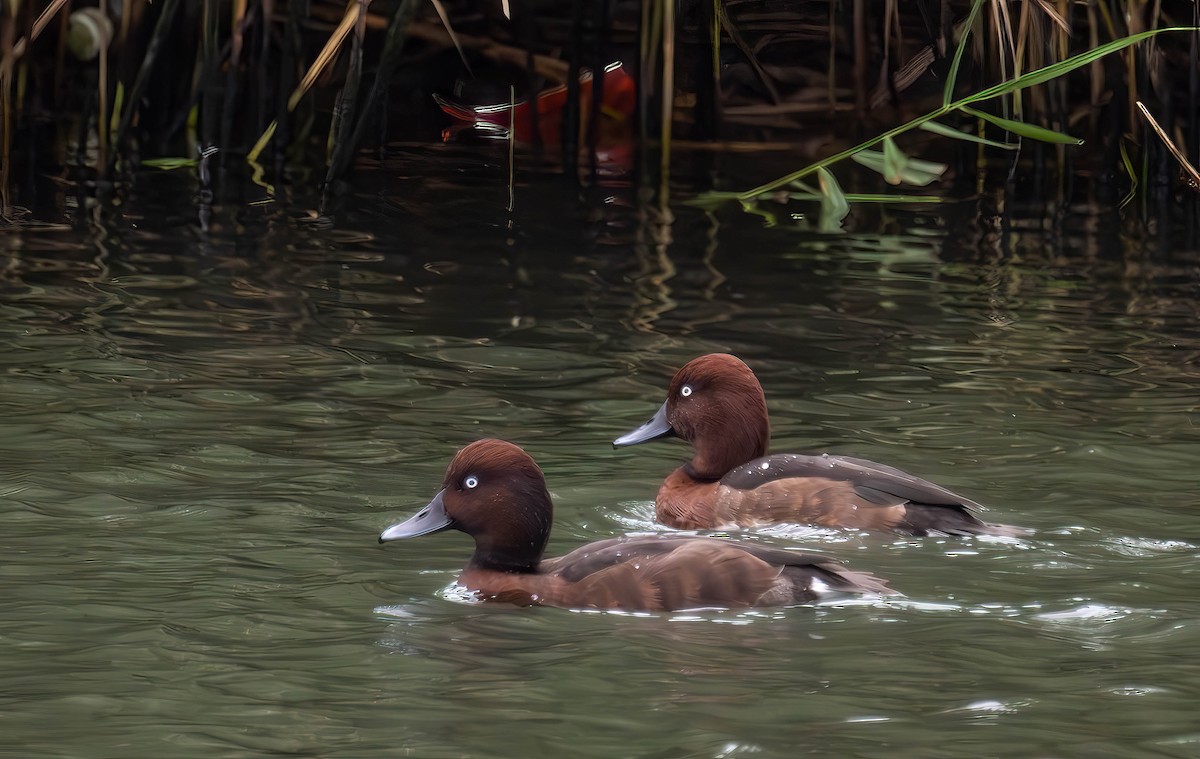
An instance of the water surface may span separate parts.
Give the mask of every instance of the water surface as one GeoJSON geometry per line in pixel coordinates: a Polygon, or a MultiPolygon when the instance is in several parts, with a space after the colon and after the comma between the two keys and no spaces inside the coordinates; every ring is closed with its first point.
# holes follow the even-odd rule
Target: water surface
{"type": "Polygon", "coordinates": [[[760,218],[674,206],[670,223],[630,187],[600,188],[580,199],[556,177],[526,177],[510,214],[501,157],[489,148],[408,150],[366,174],[334,220],[313,219],[300,201],[258,207],[229,201],[200,219],[185,175],[145,175],[122,205],[72,229],[2,236],[0,462],[5,528],[0,534],[0,754],[25,757],[494,756],[653,757],[1193,757],[1200,751],[1200,600],[1200,440],[1195,391],[1200,338],[1196,252],[1138,232],[1109,207],[1015,205],[998,194],[868,216],[846,235],[825,238],[762,225],[760,218]],[[458,532],[380,547],[377,532],[431,497],[455,448],[485,435],[519,442],[543,465],[556,506],[553,554],[622,532],[655,530],[650,503],[659,480],[686,455],[675,440],[614,452],[607,443],[657,409],[673,369],[700,352],[734,351],[753,365],[768,393],[775,451],[829,451],[873,458],[936,480],[989,506],[988,519],[1037,529],[1029,540],[907,538],[797,527],[769,529],[740,538],[825,552],[889,578],[903,598],[754,612],[610,614],[468,605],[445,592],[471,550],[458,532]]]}

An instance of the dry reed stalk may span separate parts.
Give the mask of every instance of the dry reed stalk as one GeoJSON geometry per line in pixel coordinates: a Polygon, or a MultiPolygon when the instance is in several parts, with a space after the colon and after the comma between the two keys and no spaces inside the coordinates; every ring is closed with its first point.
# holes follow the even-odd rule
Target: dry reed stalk
{"type": "Polygon", "coordinates": [[[358,21],[362,10],[362,5],[356,0],[351,0],[347,7],[341,22],[335,29],[314,61],[310,66],[301,82],[289,97],[287,107],[289,111],[293,111],[300,100],[309,90],[318,77],[335,58],[342,44],[350,31],[358,21]]]}
{"type": "Polygon", "coordinates": [[[665,206],[669,198],[671,139],[672,135],[674,95],[675,25],[674,0],[662,0],[660,4],[662,24],[662,45],[663,63],[661,95],[660,158],[660,184],[659,201],[665,206]]]}
{"type": "MultiPolygon", "coordinates": [[[[98,170],[102,170],[107,164],[107,152],[109,135],[108,90],[108,45],[101,45],[98,55],[98,75],[97,79],[98,109],[97,131],[98,137],[96,164],[98,170]]],[[[99,9],[101,14],[107,15],[107,0],[100,0],[99,9]]]]}
{"type": "Polygon", "coordinates": [[[515,87],[510,84],[508,143],[508,202],[506,210],[510,213],[515,209],[515,159],[516,155],[515,122],[516,106],[515,87]]]}
{"type": "MultiPolygon", "coordinates": [[[[719,107],[721,96],[721,64],[720,60],[721,42],[721,30],[722,20],[726,18],[721,0],[711,0],[711,24],[709,28],[710,52],[710,61],[711,65],[709,85],[714,93],[714,102],[719,107]]],[[[771,94],[773,99],[777,103],[777,94],[772,90],[771,94]]],[[[757,70],[761,68],[755,58],[753,63],[757,70]]]]}
{"type": "Polygon", "coordinates": [[[244,34],[243,27],[247,10],[247,0],[233,0],[230,31],[230,63],[231,69],[236,69],[244,42],[244,34]]]}
{"type": "Polygon", "coordinates": [[[837,103],[836,90],[836,53],[837,49],[835,29],[836,2],[829,2],[829,19],[827,24],[828,36],[828,63],[827,90],[827,101],[831,108],[837,103]]]}
{"type": "Polygon", "coordinates": [[[344,166],[348,164],[353,148],[352,135],[363,64],[363,45],[365,34],[365,15],[370,0],[357,0],[360,9],[355,21],[353,38],[349,55],[349,64],[345,80],[337,98],[330,124],[328,157],[323,203],[327,198],[334,180],[344,166]]]}
{"type": "Polygon", "coordinates": [[[53,0],[28,26],[25,35],[17,39],[18,13],[25,9],[25,18],[29,18],[29,7],[16,0],[10,0],[2,5],[5,12],[0,19],[0,48],[4,49],[0,61],[0,132],[0,217],[7,221],[13,213],[10,194],[9,180],[11,173],[11,151],[17,116],[20,110],[19,94],[23,89],[25,67],[22,63],[17,89],[18,95],[14,98],[14,74],[30,43],[38,37],[52,18],[62,9],[66,0],[53,0]]]}
{"type": "MultiPolygon", "coordinates": [[[[148,43],[142,57],[136,77],[124,100],[125,105],[113,137],[114,148],[109,154],[107,162],[102,164],[105,174],[114,168],[118,147],[122,144],[134,117],[150,79],[150,74],[167,42],[166,37],[182,0],[165,0],[148,43]]],[[[114,109],[113,118],[118,114],[114,109]]]]}
{"type": "MultiPolygon", "coordinates": [[[[1008,11],[1008,0],[992,0],[990,4],[996,47],[994,59],[998,64],[1000,73],[999,80],[1004,81],[1010,78],[1008,73],[1010,60],[1016,68],[1017,55],[1014,41],[1015,37],[1013,29],[1011,16],[1008,11]],[[1005,50],[1007,46],[1007,57],[1005,50]]],[[[1012,111],[1018,114],[1022,112],[1022,98],[1021,93],[1012,93],[1012,111]]],[[[1014,76],[1020,74],[1019,70],[1014,70],[1014,76]]]]}
{"type": "MultiPolygon", "coordinates": [[[[745,40],[738,29],[729,18],[723,7],[718,3],[715,10],[717,22],[746,58],[759,81],[767,91],[773,103],[777,105],[781,103],[782,99],[774,84],[773,80],[762,67],[752,47],[745,40]]],[[[714,67],[719,69],[719,62],[714,59],[714,67]]]]}
{"type": "MultiPolygon", "coordinates": [[[[880,65],[879,83],[890,86],[894,80],[891,75],[892,68],[893,48],[897,51],[903,51],[903,38],[896,0],[886,0],[884,10],[882,26],[882,32],[884,47],[882,58],[880,65]]],[[[868,107],[870,107],[870,97],[868,97],[868,107]]]]}
{"type": "Polygon", "coordinates": [[[454,30],[444,6],[440,0],[430,0],[433,6],[438,14],[443,26],[457,50],[461,60],[469,75],[474,76],[469,63],[465,55],[464,49],[459,39],[454,30]]]}
{"type": "MultiPolygon", "coordinates": [[[[1137,65],[1137,51],[1131,48],[1124,52],[1127,79],[1126,86],[1126,105],[1128,112],[1128,122],[1131,126],[1138,121],[1137,94],[1139,90],[1136,79],[1137,65]]],[[[1125,14],[1126,34],[1134,34],[1145,30],[1145,26],[1137,13],[1125,14]]]]}
{"type": "Polygon", "coordinates": [[[13,122],[12,83],[12,72],[15,59],[13,38],[15,37],[15,16],[4,15],[0,22],[0,42],[4,47],[3,58],[0,62],[0,135],[0,220],[9,221],[12,215],[12,209],[9,192],[9,179],[13,122]]]}
{"type": "MultiPolygon", "coordinates": [[[[357,0],[351,0],[348,4],[341,20],[306,73],[302,80],[293,91],[287,101],[287,113],[293,112],[300,101],[323,71],[335,58],[348,33],[358,21],[363,9],[357,0]]],[[[264,131],[247,155],[247,160],[254,163],[275,133],[278,127],[278,120],[273,120],[264,131]]]]}
{"type": "Polygon", "coordinates": [[[650,99],[654,89],[653,73],[656,67],[657,57],[659,49],[655,41],[658,37],[657,27],[661,22],[661,17],[658,11],[658,2],[642,2],[639,29],[638,104],[639,136],[643,142],[649,140],[650,99]]]}
{"type": "Polygon", "coordinates": [[[241,82],[240,73],[246,26],[248,24],[246,0],[233,0],[230,27],[229,49],[223,100],[221,108],[221,123],[219,145],[226,146],[231,144],[234,125],[234,114],[239,86],[241,82]]]}
{"type": "MultiPolygon", "coordinates": [[[[519,68],[526,68],[528,52],[520,48],[499,43],[485,37],[456,33],[455,37],[463,49],[472,49],[490,60],[519,68]]],[[[407,36],[447,48],[455,46],[455,42],[442,24],[413,19],[407,26],[407,36]]],[[[532,57],[534,74],[559,83],[567,83],[569,79],[569,66],[564,60],[535,53],[532,57]]],[[[387,17],[369,12],[366,16],[367,29],[382,30],[390,29],[391,22],[387,17]]],[[[314,17],[329,20],[335,18],[325,6],[314,6],[311,11],[314,17]]]]}
{"type": "Polygon", "coordinates": [[[29,43],[36,40],[49,22],[67,2],[67,0],[54,0],[44,9],[34,22],[28,40],[24,36],[16,42],[12,50],[14,60],[23,56],[29,43]]]}
{"type": "Polygon", "coordinates": [[[860,113],[866,110],[867,94],[866,84],[868,55],[870,48],[868,41],[868,33],[865,0],[853,0],[853,31],[851,38],[853,44],[855,107],[860,113]]]}
{"type": "Polygon", "coordinates": [[[1192,164],[1187,157],[1170,138],[1149,112],[1145,105],[1140,101],[1136,101],[1136,106],[1142,115],[1176,160],[1189,178],[1189,185],[1195,190],[1200,190],[1200,172],[1192,164]]]}
{"type": "Polygon", "coordinates": [[[133,20],[133,0],[122,0],[123,3],[122,8],[121,20],[118,37],[120,47],[124,48],[133,20]]]}
{"type": "MultiPolygon", "coordinates": [[[[1089,66],[1090,104],[1094,107],[1099,105],[1104,89],[1105,82],[1104,67],[1100,61],[1096,61],[1089,66]]],[[[1099,46],[1098,19],[1094,5],[1088,4],[1087,9],[1088,45],[1093,48],[1099,46]]]]}

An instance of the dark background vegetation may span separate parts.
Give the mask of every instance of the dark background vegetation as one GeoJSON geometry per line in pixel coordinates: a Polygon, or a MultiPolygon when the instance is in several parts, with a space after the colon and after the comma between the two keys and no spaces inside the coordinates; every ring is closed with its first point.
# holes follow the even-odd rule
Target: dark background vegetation
{"type": "MultiPolygon", "coordinates": [[[[588,181],[590,155],[606,120],[600,88],[581,90],[579,75],[620,59],[638,84],[637,110],[619,135],[640,148],[643,178],[668,165],[671,147],[779,151],[781,170],[799,167],[917,116],[937,103],[973,4],[964,0],[431,2],[431,0],[107,0],[9,3],[0,28],[4,220],[28,222],[61,205],[64,188],[107,196],[148,165],[197,171],[206,188],[230,171],[274,197],[292,185],[320,191],[326,200],[343,191],[360,149],[384,150],[390,142],[434,140],[448,122],[430,95],[439,92],[473,104],[522,99],[562,82],[569,86],[559,134],[534,146],[559,159],[560,170],[588,181]],[[668,162],[645,160],[646,147],[662,151],[668,162]]],[[[1185,192],[1192,176],[1150,131],[1134,103],[1143,100],[1183,155],[1200,145],[1196,34],[1166,33],[989,106],[996,113],[1086,139],[1085,147],[1037,146],[1019,156],[1056,175],[1082,168],[1130,187],[1185,192]]],[[[1196,4],[1184,2],[982,1],[959,73],[957,91],[967,93],[1147,29],[1195,24],[1196,4]]],[[[973,118],[953,125],[971,132],[973,118]]]]}

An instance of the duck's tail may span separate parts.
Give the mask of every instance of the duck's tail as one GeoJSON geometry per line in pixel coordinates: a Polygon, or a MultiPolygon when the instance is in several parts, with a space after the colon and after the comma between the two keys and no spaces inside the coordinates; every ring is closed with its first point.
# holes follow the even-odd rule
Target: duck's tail
{"type": "Polygon", "coordinates": [[[869,572],[858,570],[852,570],[841,565],[832,563],[825,563],[820,568],[835,581],[830,583],[831,590],[842,593],[858,593],[882,595],[899,595],[899,592],[891,588],[888,581],[869,572]]]}
{"type": "Polygon", "coordinates": [[[960,505],[951,506],[910,503],[906,507],[905,520],[897,527],[902,531],[916,536],[937,535],[947,535],[964,536],[983,535],[1009,537],[1022,537],[1031,534],[1030,530],[1016,526],[988,523],[981,520],[965,507],[960,505]]]}

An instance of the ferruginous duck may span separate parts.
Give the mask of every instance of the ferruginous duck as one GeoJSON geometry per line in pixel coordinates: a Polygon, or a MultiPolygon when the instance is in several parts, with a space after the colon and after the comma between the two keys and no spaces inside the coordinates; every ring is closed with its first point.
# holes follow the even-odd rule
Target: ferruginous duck
{"type": "Polygon", "coordinates": [[[730,354],[708,354],[689,361],[672,378],[665,403],[647,423],[612,442],[614,446],[632,445],[668,436],[678,437],[692,445],[693,457],[666,478],[656,496],[656,517],[662,524],[681,529],[707,529],[734,525],[744,527],[785,522],[893,532],[908,535],[994,535],[1013,536],[1027,534],[1023,528],[985,523],[972,512],[981,505],[934,483],[886,465],[847,456],[786,454],[767,455],[770,433],[766,401],[760,384],[749,366],[730,354]]]}
{"type": "Polygon", "coordinates": [[[867,573],[850,570],[826,557],[717,538],[665,534],[615,538],[587,544],[559,558],[542,557],[552,524],[552,505],[541,470],[527,453],[512,443],[490,439],[471,443],[456,454],[448,466],[440,489],[424,510],[381,533],[380,542],[417,537],[452,528],[467,533],[475,540],[475,550],[457,581],[481,599],[522,605],[654,611],[796,605],[810,602],[827,595],[891,593],[885,582],[867,573]]]}

